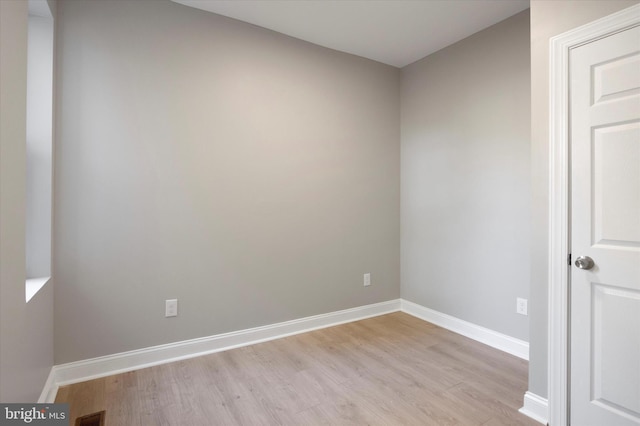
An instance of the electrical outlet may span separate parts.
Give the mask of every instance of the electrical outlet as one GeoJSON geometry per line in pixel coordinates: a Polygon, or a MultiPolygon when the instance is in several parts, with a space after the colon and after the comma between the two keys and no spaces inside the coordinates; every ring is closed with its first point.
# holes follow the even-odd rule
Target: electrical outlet
{"type": "Polygon", "coordinates": [[[371,284],[371,274],[369,273],[365,273],[364,276],[364,286],[370,286],[371,284]]]}
{"type": "Polygon", "coordinates": [[[178,315],[178,300],[176,299],[170,299],[165,301],[165,317],[174,317],[178,315]]]}
{"type": "Polygon", "coordinates": [[[517,298],[517,300],[516,313],[524,315],[528,315],[527,311],[528,311],[527,307],[527,303],[528,303],[527,299],[521,298],[517,298]]]}

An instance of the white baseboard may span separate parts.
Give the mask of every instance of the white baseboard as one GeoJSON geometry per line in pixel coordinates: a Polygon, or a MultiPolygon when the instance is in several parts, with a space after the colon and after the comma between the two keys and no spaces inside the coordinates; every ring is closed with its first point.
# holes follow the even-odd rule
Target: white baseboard
{"type": "Polygon", "coordinates": [[[548,423],[549,409],[548,400],[537,395],[527,391],[524,397],[524,403],[523,407],[519,409],[519,412],[545,425],[548,423]]]}
{"type": "Polygon", "coordinates": [[[267,341],[319,329],[399,311],[401,303],[400,299],[388,301],[269,325],[211,336],[151,347],[53,366],[40,398],[43,402],[50,403],[54,401],[59,386],[85,381],[97,378],[204,355],[267,341]]]}
{"type": "Polygon", "coordinates": [[[404,312],[439,326],[485,344],[523,359],[528,360],[529,356],[529,343],[495,331],[457,318],[425,307],[409,301],[401,299],[401,310],[404,312]]]}
{"type": "Polygon", "coordinates": [[[40,403],[53,403],[55,399],[58,390],[58,386],[55,380],[56,376],[55,371],[55,366],[51,368],[51,369],[40,396],[37,402],[40,403]]]}
{"type": "MultiPolygon", "coordinates": [[[[521,358],[528,359],[528,343],[402,299],[383,302],[249,329],[151,347],[53,366],[38,402],[53,403],[59,386],[71,384],[111,375],[218,352],[346,323],[394,312],[401,311],[521,358]]],[[[525,395],[525,407],[527,407],[527,400],[525,395]]]]}

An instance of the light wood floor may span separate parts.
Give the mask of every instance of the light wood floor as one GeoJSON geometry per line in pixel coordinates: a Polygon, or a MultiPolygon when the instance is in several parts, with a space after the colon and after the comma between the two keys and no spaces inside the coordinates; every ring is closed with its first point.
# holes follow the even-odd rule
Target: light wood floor
{"type": "Polygon", "coordinates": [[[405,314],[399,312],[228,351],[112,376],[60,388],[55,402],[70,402],[71,419],[97,411],[106,410],[106,426],[126,426],[273,425],[541,425],[517,412],[527,388],[527,362],[405,314]]]}

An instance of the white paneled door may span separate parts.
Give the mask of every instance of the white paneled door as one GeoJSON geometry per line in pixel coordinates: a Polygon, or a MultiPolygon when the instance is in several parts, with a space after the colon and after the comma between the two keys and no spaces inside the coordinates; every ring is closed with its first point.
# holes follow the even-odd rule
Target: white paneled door
{"type": "Polygon", "coordinates": [[[571,240],[572,261],[570,291],[571,306],[570,321],[571,344],[570,349],[570,423],[576,426],[617,426],[640,425],[640,27],[634,27],[573,49],[570,56],[571,240]]]}

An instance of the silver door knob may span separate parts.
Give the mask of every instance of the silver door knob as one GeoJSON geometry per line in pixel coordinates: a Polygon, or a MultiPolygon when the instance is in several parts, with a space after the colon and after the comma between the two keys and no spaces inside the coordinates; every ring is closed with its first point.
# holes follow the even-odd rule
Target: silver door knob
{"type": "Polygon", "coordinates": [[[593,268],[594,264],[593,259],[587,256],[581,256],[575,259],[575,266],[581,269],[588,270],[592,268],[593,268]]]}

